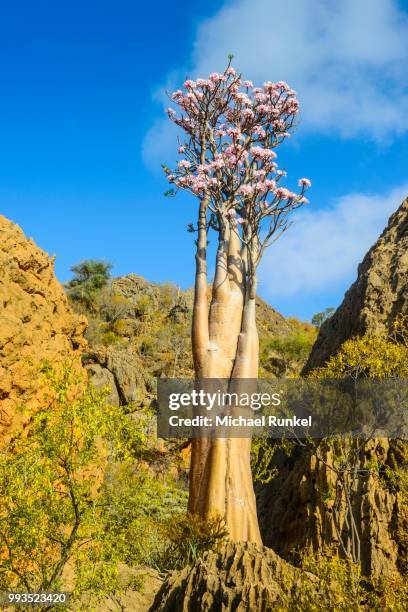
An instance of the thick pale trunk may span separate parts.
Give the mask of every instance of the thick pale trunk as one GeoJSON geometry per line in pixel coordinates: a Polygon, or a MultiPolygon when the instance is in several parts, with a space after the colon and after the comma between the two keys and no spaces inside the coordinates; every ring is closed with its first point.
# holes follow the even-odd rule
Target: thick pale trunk
{"type": "MultiPolygon", "coordinates": [[[[197,379],[256,379],[258,367],[258,341],[255,318],[255,299],[244,285],[245,277],[239,237],[227,227],[220,240],[217,255],[216,272],[213,285],[209,315],[199,319],[203,313],[203,303],[197,304],[202,295],[197,289],[197,274],[193,325],[193,352],[197,379]]],[[[225,519],[231,539],[238,541],[250,541],[262,543],[258,525],[250,464],[251,438],[193,439],[190,475],[189,511],[205,518],[219,514],[225,519]]],[[[205,311],[207,314],[207,295],[205,301],[205,311]]]]}

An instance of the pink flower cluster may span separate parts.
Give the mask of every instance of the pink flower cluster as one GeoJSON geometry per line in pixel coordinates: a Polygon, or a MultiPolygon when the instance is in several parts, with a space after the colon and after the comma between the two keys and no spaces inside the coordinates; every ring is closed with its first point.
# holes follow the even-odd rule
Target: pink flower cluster
{"type": "Polygon", "coordinates": [[[267,160],[274,159],[277,157],[276,153],[272,150],[271,149],[263,148],[259,146],[253,146],[255,147],[251,147],[250,151],[253,157],[257,159],[263,160],[267,160]]]}
{"type": "Polygon", "coordinates": [[[283,187],[278,187],[275,191],[275,196],[280,200],[292,200],[296,198],[297,194],[294,193],[287,189],[283,187]]]}
{"type": "Polygon", "coordinates": [[[298,183],[302,193],[297,194],[278,184],[287,173],[277,167],[275,149],[289,135],[300,107],[295,93],[285,82],[265,82],[263,87],[254,87],[251,81],[242,79],[230,64],[223,73],[212,72],[208,78],[186,79],[182,89],[177,90],[170,96],[178,108],[178,114],[173,107],[167,110],[170,120],[183,129],[187,136],[186,142],[178,147],[178,152],[184,156],[173,172],[167,170],[168,180],[178,188],[187,190],[200,197],[207,193],[213,203],[214,210],[221,210],[224,202],[234,202],[234,208],[229,204],[227,216],[236,223],[244,223],[249,209],[262,211],[262,215],[271,214],[275,207],[307,202],[304,193],[311,185],[310,179],[302,178],[298,183]],[[271,202],[265,200],[272,195],[271,202]]]}
{"type": "Polygon", "coordinates": [[[301,178],[300,180],[299,178],[298,185],[301,187],[307,188],[306,189],[311,187],[311,181],[307,178],[301,178]]]}

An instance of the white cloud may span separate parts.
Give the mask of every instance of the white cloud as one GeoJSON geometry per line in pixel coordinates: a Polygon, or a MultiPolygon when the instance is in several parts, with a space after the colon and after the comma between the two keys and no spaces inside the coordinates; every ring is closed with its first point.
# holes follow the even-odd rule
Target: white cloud
{"type": "Polygon", "coordinates": [[[198,30],[193,53],[193,76],[222,68],[228,53],[234,53],[236,66],[248,77],[255,81],[284,79],[297,90],[302,104],[302,124],[313,131],[338,131],[346,138],[363,132],[377,139],[404,132],[408,129],[408,15],[399,10],[397,0],[236,0],[226,4],[216,15],[202,23],[198,30]]]}
{"type": "Polygon", "coordinates": [[[260,282],[264,293],[274,297],[302,297],[308,294],[335,290],[342,286],[348,286],[356,276],[357,265],[385,227],[389,216],[397,209],[403,199],[408,196],[408,183],[394,189],[386,195],[349,194],[336,200],[332,206],[322,210],[304,209],[297,214],[293,225],[266,254],[260,270],[260,282]]]}
{"type": "Polygon", "coordinates": [[[144,162],[150,169],[158,174],[162,174],[161,163],[168,163],[173,166],[176,148],[177,138],[177,126],[167,119],[156,119],[144,137],[142,148],[142,154],[144,162]]]}
{"type": "MultiPolygon", "coordinates": [[[[301,105],[302,132],[310,131],[323,133],[338,134],[346,138],[364,135],[379,141],[386,141],[408,130],[408,14],[398,9],[398,0],[234,0],[227,3],[212,17],[204,21],[198,28],[189,69],[185,66],[171,72],[167,79],[167,87],[170,91],[180,84],[186,75],[203,76],[224,66],[229,53],[235,54],[235,64],[246,77],[258,82],[266,80],[284,80],[297,90],[301,105]]],[[[158,158],[169,150],[170,129],[168,119],[160,119],[148,133],[144,142],[143,153],[148,166],[157,164],[158,158]]]]}

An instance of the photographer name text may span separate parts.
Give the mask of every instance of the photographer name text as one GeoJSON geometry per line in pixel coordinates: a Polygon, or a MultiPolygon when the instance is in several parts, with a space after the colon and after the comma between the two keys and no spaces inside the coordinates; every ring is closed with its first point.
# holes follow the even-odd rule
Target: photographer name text
{"type": "Polygon", "coordinates": [[[275,415],[264,415],[256,417],[244,417],[241,415],[234,417],[230,415],[218,415],[214,417],[201,415],[190,418],[180,417],[177,415],[171,415],[168,420],[170,427],[195,428],[228,427],[232,428],[237,427],[312,427],[312,416],[304,417],[301,418],[294,415],[289,418],[282,418],[275,415]]]}

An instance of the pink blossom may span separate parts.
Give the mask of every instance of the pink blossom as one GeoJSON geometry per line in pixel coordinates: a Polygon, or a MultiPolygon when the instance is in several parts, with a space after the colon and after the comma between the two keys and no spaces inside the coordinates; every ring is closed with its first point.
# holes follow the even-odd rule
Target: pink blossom
{"type": "Polygon", "coordinates": [[[229,168],[234,168],[238,160],[237,161],[237,156],[233,155],[231,155],[227,158],[226,162],[226,166],[229,168]]]}
{"type": "Polygon", "coordinates": [[[246,105],[247,106],[251,106],[252,104],[252,102],[248,95],[242,92],[239,92],[235,94],[235,98],[237,101],[242,103],[246,105]]]}
{"type": "Polygon", "coordinates": [[[311,182],[309,179],[305,178],[301,178],[300,180],[299,178],[298,184],[300,187],[309,188],[311,187],[311,182]]]}
{"type": "Polygon", "coordinates": [[[275,196],[279,199],[288,199],[290,193],[288,189],[281,187],[280,187],[275,190],[275,196]]]}
{"type": "Polygon", "coordinates": [[[215,169],[221,169],[223,168],[225,164],[223,159],[221,159],[223,158],[219,156],[215,158],[213,162],[210,163],[210,166],[215,169]]]}
{"type": "Polygon", "coordinates": [[[214,89],[214,84],[212,80],[206,79],[197,79],[196,82],[196,84],[198,87],[207,88],[211,90],[214,89]]]}
{"type": "Polygon", "coordinates": [[[244,224],[245,222],[245,220],[241,217],[240,217],[236,219],[236,222],[239,224],[244,224]]]}
{"type": "Polygon", "coordinates": [[[171,108],[167,108],[166,111],[167,113],[170,118],[175,116],[176,115],[176,111],[175,110],[171,108]]]}
{"type": "Polygon", "coordinates": [[[276,84],[269,81],[266,81],[263,86],[265,91],[273,91],[275,89],[277,85],[276,84]]]}
{"type": "Polygon", "coordinates": [[[268,191],[268,190],[266,186],[265,182],[259,182],[256,184],[256,188],[260,193],[264,193],[268,191]]]}
{"type": "Polygon", "coordinates": [[[265,185],[266,185],[268,189],[273,190],[276,188],[276,184],[274,180],[268,179],[265,180],[265,185]]]}
{"type": "Polygon", "coordinates": [[[265,193],[272,189],[272,190],[276,188],[276,184],[274,180],[266,179],[268,180],[258,182],[256,186],[258,191],[262,192],[260,193],[265,193]]]}
{"type": "Polygon", "coordinates": [[[246,108],[242,110],[242,116],[246,118],[244,119],[251,119],[255,116],[253,110],[249,108],[246,108]]]}
{"type": "Polygon", "coordinates": [[[261,104],[257,106],[256,109],[260,114],[265,114],[269,112],[269,105],[263,104],[261,104]]]}
{"type": "Polygon", "coordinates": [[[281,120],[277,120],[279,121],[275,121],[274,124],[273,124],[276,131],[285,131],[285,123],[281,120]]]}
{"type": "Polygon", "coordinates": [[[207,182],[203,176],[195,176],[191,178],[191,188],[194,193],[197,194],[201,192],[206,190],[207,186],[207,182]]]}
{"type": "Polygon", "coordinates": [[[200,182],[201,183],[195,183],[192,185],[192,189],[193,193],[197,194],[203,191],[205,191],[205,184],[200,182]]]}
{"type": "Polygon", "coordinates": [[[255,94],[254,99],[258,102],[265,102],[268,100],[268,96],[264,93],[261,90],[260,92],[255,94]]]}
{"type": "Polygon", "coordinates": [[[181,170],[181,168],[186,168],[186,169],[190,168],[191,164],[188,160],[184,159],[179,161],[178,166],[181,170]]]}
{"type": "Polygon", "coordinates": [[[270,149],[257,146],[252,146],[254,147],[251,147],[250,151],[254,158],[257,158],[265,160],[268,159],[273,159],[277,157],[276,153],[272,150],[270,149]]]}
{"type": "Polygon", "coordinates": [[[218,73],[212,73],[209,75],[209,79],[214,82],[220,82],[225,81],[225,76],[218,73]]]}
{"type": "MultiPolygon", "coordinates": [[[[283,81],[276,82],[266,81],[262,88],[256,88],[249,79],[242,82],[233,67],[229,66],[223,74],[213,72],[206,78],[185,81],[184,88],[173,91],[172,98],[181,112],[177,115],[175,109],[168,109],[169,118],[188,134],[187,141],[198,144],[204,135],[206,146],[205,156],[206,162],[201,164],[202,154],[197,146],[179,145],[179,152],[182,158],[173,174],[167,174],[168,181],[201,197],[203,193],[217,201],[220,196],[219,191],[228,184],[228,191],[234,193],[244,209],[252,205],[260,210],[269,209],[259,217],[273,214],[273,209],[307,202],[303,195],[311,184],[309,179],[299,179],[300,193],[296,194],[277,184],[286,173],[277,167],[275,148],[287,136],[294,116],[298,113],[299,105],[295,92],[283,81]],[[270,192],[274,198],[269,204],[265,201],[270,192]]],[[[230,208],[224,215],[233,223],[247,223],[245,211],[243,217],[236,221],[238,215],[235,209],[230,208]]]]}
{"type": "Polygon", "coordinates": [[[238,193],[245,196],[250,195],[252,195],[254,191],[254,187],[251,185],[243,184],[245,185],[241,185],[238,190],[238,193]]]}
{"type": "Polygon", "coordinates": [[[236,127],[231,127],[226,130],[226,131],[229,136],[233,138],[240,138],[242,135],[241,131],[236,127]]]}
{"type": "Polygon", "coordinates": [[[258,125],[254,125],[252,129],[252,133],[262,137],[265,136],[266,132],[264,128],[261,125],[257,124],[258,125]]]}
{"type": "Polygon", "coordinates": [[[258,146],[254,146],[252,147],[251,147],[250,151],[254,158],[255,157],[262,157],[264,148],[258,146]]]}

